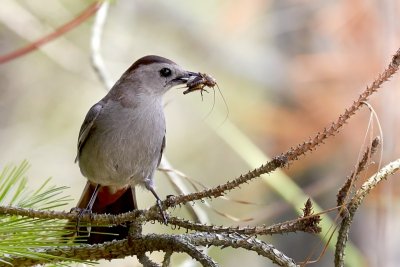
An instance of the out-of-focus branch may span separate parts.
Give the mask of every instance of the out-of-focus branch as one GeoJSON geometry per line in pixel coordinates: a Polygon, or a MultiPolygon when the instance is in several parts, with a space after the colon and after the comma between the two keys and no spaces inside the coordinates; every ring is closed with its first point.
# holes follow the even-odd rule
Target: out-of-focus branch
{"type": "MultiPolygon", "coordinates": [[[[192,234],[173,235],[169,234],[134,235],[124,240],[89,246],[89,245],[70,246],[44,249],[34,251],[56,256],[71,257],[86,260],[109,259],[119,258],[131,255],[144,255],[144,253],[159,250],[169,252],[185,252],[204,266],[216,266],[215,262],[203,252],[196,248],[196,246],[211,246],[241,248],[253,251],[265,257],[282,266],[297,266],[295,262],[277,250],[272,246],[257,239],[253,236],[257,231],[249,234],[246,230],[251,232],[251,229],[244,229],[245,235],[235,232],[233,228],[229,228],[224,232],[220,229],[216,229],[218,233],[209,233],[204,227],[192,224],[188,229],[194,229],[198,227],[197,231],[206,231],[192,234]]],[[[213,188],[186,195],[173,196],[162,202],[164,208],[174,207],[180,204],[185,204],[195,200],[218,197],[263,174],[269,173],[294,161],[318,147],[328,138],[336,134],[341,127],[356,113],[367,99],[386,81],[398,70],[400,62],[400,48],[396,53],[388,67],[359,97],[336,121],[312,138],[261,166],[231,181],[213,188]]],[[[380,181],[400,168],[400,159],[385,167],[376,175],[372,177],[358,190],[348,206],[349,216],[343,220],[337,247],[337,255],[335,259],[336,266],[343,266],[343,253],[347,238],[347,233],[351,223],[352,217],[363,199],[380,181]]],[[[121,224],[128,221],[134,221],[138,226],[149,220],[157,220],[164,221],[160,217],[158,207],[156,205],[147,210],[138,210],[128,213],[115,215],[99,214],[84,214],[79,218],[82,223],[89,222],[93,225],[112,225],[121,224]]],[[[17,215],[40,218],[76,219],[78,214],[59,212],[38,211],[11,207],[0,207],[0,214],[17,215]]],[[[45,259],[29,259],[11,256],[8,260],[14,265],[23,266],[44,263],[45,259]]],[[[304,220],[309,219],[314,220],[311,209],[311,202],[308,201],[304,210],[304,220]]],[[[178,226],[174,218],[170,218],[170,224],[178,226]]],[[[317,224],[320,221],[313,221],[317,224]]]]}
{"type": "MultiPolygon", "coordinates": [[[[96,15],[92,29],[91,42],[91,60],[92,66],[104,86],[106,90],[110,90],[114,83],[108,72],[101,52],[102,34],[105,24],[109,7],[109,1],[104,1],[96,15]]],[[[190,192],[185,185],[175,173],[171,172],[164,172],[168,179],[177,193],[181,194],[187,194],[190,192]]],[[[186,206],[192,218],[197,222],[207,223],[209,218],[200,206],[193,206],[188,204],[186,206]]],[[[144,254],[138,256],[139,261],[146,266],[150,266],[154,263],[144,254]]],[[[174,169],[167,159],[164,154],[160,163],[160,168],[174,169]]],[[[204,248],[202,253],[207,254],[207,248],[204,248]]],[[[164,262],[168,262],[168,258],[166,253],[166,259],[164,262]]]]}
{"type": "MultiPolygon", "coordinates": [[[[164,171],[164,175],[168,178],[168,180],[174,188],[177,193],[181,194],[188,194],[191,192],[187,187],[182,181],[182,180],[173,170],[174,170],[173,166],[171,164],[165,156],[163,156],[161,161],[160,164],[159,169],[164,169],[171,170],[173,171],[164,171]]],[[[185,206],[188,210],[191,216],[195,222],[203,223],[209,223],[209,219],[207,214],[202,207],[197,205],[195,207],[189,204],[185,206]]]]}
{"type": "MultiPolygon", "coordinates": [[[[104,1],[98,11],[96,15],[92,30],[91,41],[91,60],[93,68],[107,91],[113,86],[114,82],[110,77],[109,73],[106,68],[103,57],[100,50],[102,41],[101,37],[108,13],[109,3],[108,1],[104,1]]],[[[190,192],[184,183],[181,182],[179,176],[172,172],[164,172],[168,179],[168,180],[179,194],[187,194],[190,192]]],[[[198,206],[194,207],[190,205],[187,205],[188,210],[195,221],[203,223],[207,223],[208,219],[207,214],[198,206]]],[[[160,163],[160,168],[173,170],[174,168],[164,155],[160,163]]]]}
{"type": "MultiPolygon", "coordinates": [[[[262,174],[271,172],[279,167],[284,166],[294,160],[320,145],[325,139],[334,134],[343,126],[362,105],[362,101],[365,101],[372,94],[377,91],[382,84],[386,81],[397,71],[400,64],[400,48],[393,57],[392,61],[384,72],[360,95],[358,100],[354,102],[352,106],[339,116],[338,120],[322,132],[317,134],[314,138],[307,142],[303,143],[283,154],[275,158],[266,164],[237,178],[234,180],[218,186],[217,187],[186,195],[178,196],[173,196],[162,202],[164,207],[172,207],[184,203],[209,197],[217,197],[224,194],[225,192],[233,189],[244,183],[248,182],[262,174]]],[[[53,212],[35,211],[12,207],[0,207],[0,214],[9,214],[26,216],[30,217],[47,218],[72,219],[76,219],[76,215],[72,214],[57,212],[53,212]]],[[[132,219],[137,219],[139,215],[139,211],[122,214],[114,216],[106,215],[91,215],[93,217],[82,215],[82,221],[91,221],[98,224],[120,224],[128,221],[132,219]]],[[[158,214],[158,207],[157,204],[144,213],[158,214]]]]}
{"type": "Polygon", "coordinates": [[[320,145],[329,137],[334,136],[364,104],[372,94],[376,92],[382,85],[385,82],[397,72],[400,64],[400,48],[393,57],[391,62],[384,72],[378,76],[371,85],[366,88],[359,96],[357,100],[339,116],[337,120],[328,127],[319,132],[312,138],[307,141],[300,144],[296,147],[291,149],[285,153],[272,159],[272,160],[248,173],[224,184],[218,186],[214,188],[191,194],[183,196],[172,197],[162,203],[167,207],[170,207],[207,197],[218,197],[239,186],[250,181],[255,178],[263,174],[270,173],[278,168],[282,167],[296,160],[300,157],[316,149],[320,145]]]}
{"type": "Polygon", "coordinates": [[[114,83],[114,81],[110,78],[109,73],[106,68],[103,58],[100,51],[101,45],[101,39],[108,12],[109,6],[109,1],[103,1],[95,17],[94,23],[92,28],[91,41],[91,60],[92,66],[101,82],[105,86],[106,90],[110,90],[114,83]]]}
{"type": "Polygon", "coordinates": [[[0,56],[0,64],[2,64],[14,59],[15,59],[35,50],[39,47],[53,40],[78,26],[89,18],[94,14],[95,14],[101,4],[98,2],[94,2],[82,12],[82,13],[72,20],[58,28],[53,32],[24,47],[6,54],[0,56]]]}

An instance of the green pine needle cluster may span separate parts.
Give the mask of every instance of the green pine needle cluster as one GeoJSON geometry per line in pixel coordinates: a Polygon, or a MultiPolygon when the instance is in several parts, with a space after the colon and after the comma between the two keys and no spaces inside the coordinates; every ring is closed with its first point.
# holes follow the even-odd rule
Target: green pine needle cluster
{"type": "MultiPolygon", "coordinates": [[[[40,252],[42,249],[68,245],[62,236],[68,232],[64,229],[67,221],[61,220],[36,219],[17,216],[0,215],[0,265],[10,265],[9,258],[19,257],[35,259],[47,259],[50,261],[58,257],[45,254],[40,252]]],[[[28,208],[40,210],[47,210],[56,208],[67,204],[71,199],[62,192],[67,188],[63,186],[59,187],[49,185],[51,178],[47,179],[38,189],[34,190],[29,189],[27,185],[27,179],[25,175],[29,167],[28,161],[24,161],[18,166],[6,166],[2,171],[0,175],[0,205],[7,206],[15,206],[23,208],[28,208]]],[[[70,261],[74,259],[67,259],[70,261]]]]}

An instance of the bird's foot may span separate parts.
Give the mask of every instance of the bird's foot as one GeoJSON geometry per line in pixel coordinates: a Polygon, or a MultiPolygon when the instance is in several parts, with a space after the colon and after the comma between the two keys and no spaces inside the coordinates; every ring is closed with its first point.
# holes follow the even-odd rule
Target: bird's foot
{"type": "Polygon", "coordinates": [[[167,225],[168,224],[167,215],[165,211],[163,211],[161,204],[161,200],[159,199],[158,198],[156,202],[160,212],[162,218],[165,225],[167,225]]]}
{"type": "MultiPolygon", "coordinates": [[[[90,218],[92,217],[92,211],[91,209],[87,209],[75,207],[71,209],[70,213],[77,213],[76,223],[75,228],[78,235],[79,235],[80,229],[80,223],[81,219],[84,215],[89,214],[90,218]]],[[[87,236],[90,236],[90,230],[91,228],[88,224],[87,227],[87,236]]]]}

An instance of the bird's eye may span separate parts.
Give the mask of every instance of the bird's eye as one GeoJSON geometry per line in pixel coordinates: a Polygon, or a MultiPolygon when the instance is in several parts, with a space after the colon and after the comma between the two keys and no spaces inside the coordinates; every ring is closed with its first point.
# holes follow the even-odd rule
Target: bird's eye
{"type": "Polygon", "coordinates": [[[171,69],[167,68],[162,68],[160,71],[160,75],[163,77],[167,77],[171,76],[172,72],[171,69]]]}

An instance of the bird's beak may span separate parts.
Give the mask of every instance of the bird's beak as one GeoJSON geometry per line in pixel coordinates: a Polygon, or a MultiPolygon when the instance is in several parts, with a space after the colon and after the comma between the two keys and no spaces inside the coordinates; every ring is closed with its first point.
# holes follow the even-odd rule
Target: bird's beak
{"type": "Polygon", "coordinates": [[[172,80],[178,84],[186,84],[189,80],[193,80],[194,78],[201,77],[199,72],[195,73],[197,72],[186,71],[180,76],[172,80]]]}

